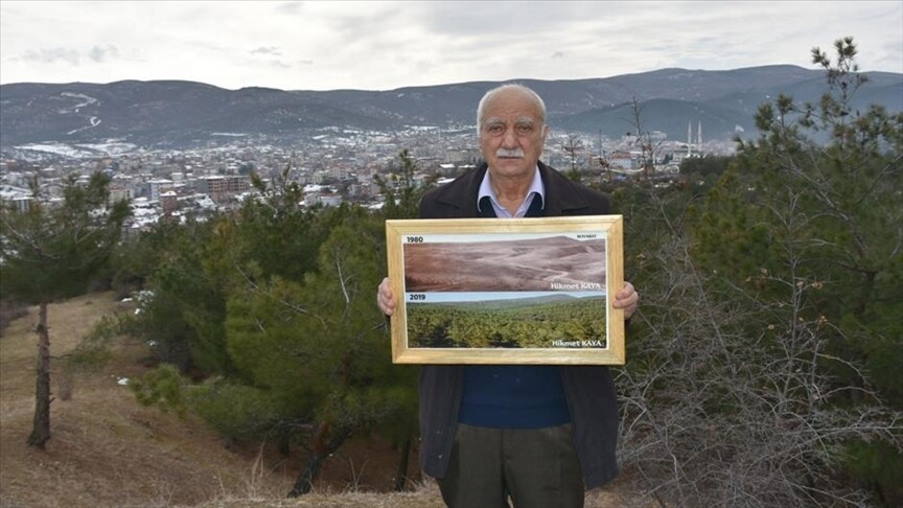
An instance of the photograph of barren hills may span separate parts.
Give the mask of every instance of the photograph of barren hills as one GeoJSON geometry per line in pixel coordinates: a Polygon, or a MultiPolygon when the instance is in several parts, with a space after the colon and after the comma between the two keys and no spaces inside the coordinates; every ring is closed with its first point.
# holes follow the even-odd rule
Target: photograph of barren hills
{"type": "Polygon", "coordinates": [[[408,243],[404,245],[405,292],[553,291],[602,291],[605,287],[605,239],[580,240],[561,235],[556,235],[543,238],[472,242],[408,243]]]}

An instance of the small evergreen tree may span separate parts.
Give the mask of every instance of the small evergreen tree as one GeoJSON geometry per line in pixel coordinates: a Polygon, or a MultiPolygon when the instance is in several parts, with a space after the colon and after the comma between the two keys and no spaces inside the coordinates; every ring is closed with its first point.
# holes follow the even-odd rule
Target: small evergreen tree
{"type": "Polygon", "coordinates": [[[272,430],[281,432],[287,429],[297,435],[302,428],[307,430],[308,461],[290,494],[296,496],[309,492],[324,460],[338,449],[353,433],[372,430],[380,431],[383,423],[411,420],[414,412],[413,380],[406,369],[392,366],[388,340],[383,330],[384,322],[372,301],[372,289],[378,284],[384,257],[382,221],[359,208],[341,207],[333,211],[342,218],[319,249],[316,268],[298,282],[275,277],[258,280],[248,279],[246,289],[235,293],[229,301],[227,323],[228,351],[238,371],[235,378],[268,398],[275,410],[272,430]]]}
{"type": "Polygon", "coordinates": [[[50,339],[47,310],[51,302],[83,293],[91,280],[107,263],[114,247],[118,241],[123,223],[129,214],[128,202],[122,200],[108,206],[108,177],[96,172],[85,185],[79,184],[75,176],[70,177],[64,186],[62,203],[56,205],[40,200],[37,183],[32,187],[36,195],[27,211],[20,212],[4,207],[0,224],[0,273],[4,295],[10,295],[21,301],[39,305],[37,376],[36,380],[36,402],[33,429],[27,441],[29,445],[43,448],[50,435],[50,339]]]}

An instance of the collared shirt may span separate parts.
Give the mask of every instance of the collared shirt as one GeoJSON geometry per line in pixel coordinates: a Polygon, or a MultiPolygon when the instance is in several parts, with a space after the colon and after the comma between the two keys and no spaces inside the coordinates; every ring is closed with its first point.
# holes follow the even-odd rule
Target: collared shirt
{"type": "Polygon", "coordinates": [[[495,212],[496,217],[501,218],[517,218],[524,217],[532,202],[534,196],[537,195],[541,198],[543,210],[545,204],[544,187],[538,166],[536,165],[531,186],[528,190],[527,194],[517,211],[513,215],[504,207],[499,202],[490,181],[490,170],[486,171],[479,188],[477,200],[477,210],[480,211],[480,202],[483,198],[488,197],[495,212]]]}

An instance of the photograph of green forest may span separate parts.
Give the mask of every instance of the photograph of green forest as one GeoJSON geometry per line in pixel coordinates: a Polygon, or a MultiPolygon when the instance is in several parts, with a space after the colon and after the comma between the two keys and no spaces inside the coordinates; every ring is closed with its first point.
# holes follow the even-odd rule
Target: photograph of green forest
{"type": "Polygon", "coordinates": [[[438,348],[513,348],[606,347],[605,334],[605,299],[600,296],[576,296],[549,294],[539,297],[471,302],[421,303],[407,305],[409,347],[438,348]]]}

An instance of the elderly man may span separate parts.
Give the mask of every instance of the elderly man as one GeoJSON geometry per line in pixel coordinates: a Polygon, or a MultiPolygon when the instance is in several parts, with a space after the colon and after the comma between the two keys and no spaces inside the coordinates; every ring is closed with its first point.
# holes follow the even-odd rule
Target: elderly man
{"type": "MultiPolygon", "coordinates": [[[[438,479],[443,498],[450,507],[506,507],[509,495],[517,507],[583,507],[584,490],[606,483],[617,474],[615,455],[618,423],[615,390],[607,366],[429,365],[422,368],[420,383],[421,465],[426,473],[438,479]]],[[[539,160],[548,131],[543,100],[525,86],[508,84],[487,92],[478,105],[477,118],[480,147],[486,164],[425,195],[420,206],[421,218],[524,217],[607,214],[610,210],[606,196],[572,182],[539,160]]],[[[638,295],[628,282],[612,302],[628,319],[637,307],[638,295]]],[[[389,316],[397,306],[388,279],[384,279],[377,291],[378,307],[389,316]]]]}

